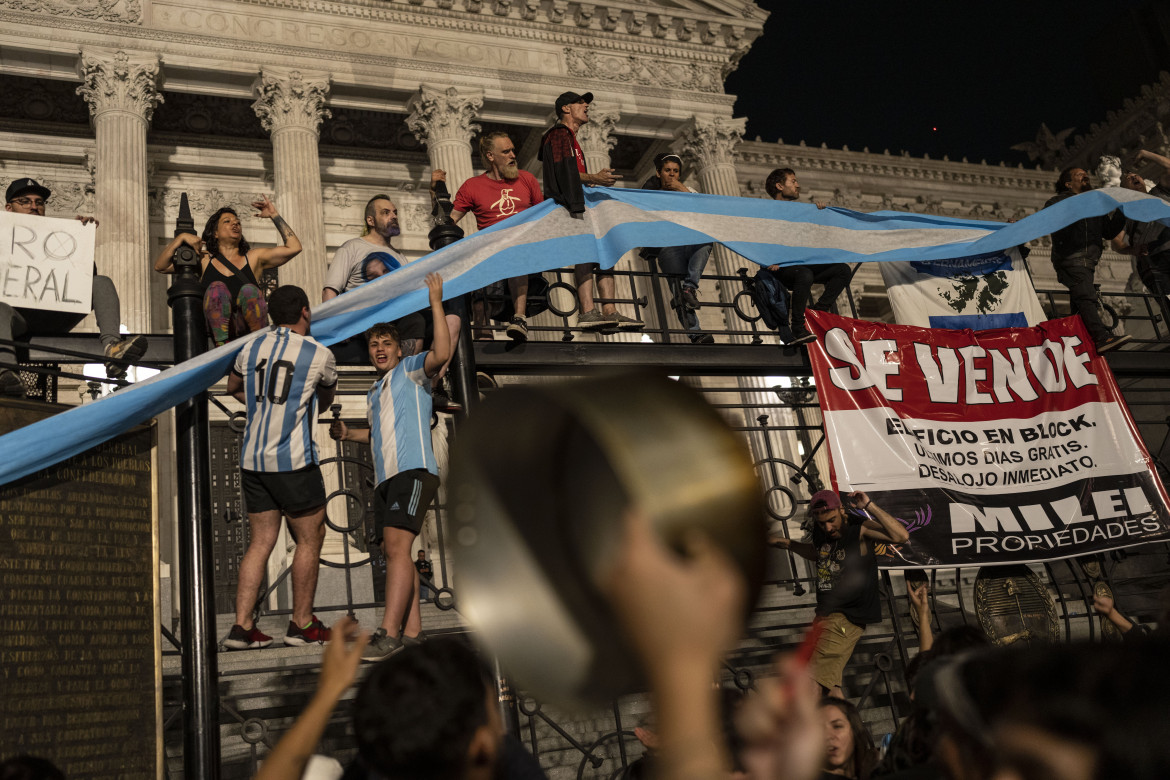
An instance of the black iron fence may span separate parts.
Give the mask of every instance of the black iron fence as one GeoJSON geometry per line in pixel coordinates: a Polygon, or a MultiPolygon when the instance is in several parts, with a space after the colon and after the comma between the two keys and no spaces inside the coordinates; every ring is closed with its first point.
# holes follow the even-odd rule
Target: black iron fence
{"type": "MultiPolygon", "coordinates": [[[[504,322],[483,324],[502,345],[480,387],[486,393],[536,374],[584,372],[609,347],[642,350],[641,341],[677,346],[645,360],[695,386],[752,445],[761,484],[767,494],[769,521],[778,533],[799,538],[807,496],[824,485],[824,438],[816,392],[800,349],[777,350],[776,335],[762,324],[751,273],[705,274],[699,315],[703,332],[713,335],[717,346],[692,344],[682,319],[684,304],[672,291],[671,279],[651,266],[643,270],[616,271],[618,295],[610,301],[647,324],[637,336],[603,331],[587,339],[574,320],[578,310],[571,268],[545,273],[548,289],[531,297],[545,311],[530,321],[530,341],[579,345],[571,361],[556,352],[544,366],[524,361],[503,336],[504,322]],[[722,349],[731,356],[716,373],[688,355],[717,354],[722,349]]],[[[1030,568],[1051,597],[1059,637],[1099,639],[1104,630],[1092,610],[1092,596],[1103,585],[1115,596],[1119,608],[1137,620],[1149,620],[1157,608],[1154,594],[1167,583],[1168,546],[1155,545],[1030,568]]],[[[276,671],[281,689],[236,691],[235,682],[256,677],[267,664],[260,653],[254,664],[240,663],[221,672],[223,739],[240,741],[231,775],[247,776],[295,716],[313,684],[316,657],[304,653],[281,659],[276,671]]],[[[330,502],[343,501],[345,509],[329,516],[329,528],[342,539],[342,559],[321,562],[342,574],[346,598],[315,607],[327,623],[361,610],[380,608],[380,555],[365,539],[372,486],[369,454],[356,444],[332,449],[322,429],[319,437],[338,476],[330,502]],[[353,596],[372,589],[368,601],[353,596]]],[[[606,777],[641,753],[631,731],[640,713],[626,701],[588,720],[565,721],[529,698],[519,696],[520,733],[534,753],[579,776],[606,777]]],[[[845,680],[850,694],[879,730],[908,712],[904,670],[919,644],[901,575],[886,573],[881,582],[888,620],[868,631],[845,680]]],[[[768,670],[772,654],[796,646],[811,621],[814,587],[809,566],[789,554],[776,552],[772,575],[742,646],[728,660],[723,683],[743,689],[768,670]]],[[[1166,371],[1150,360],[1150,375],[1130,374],[1120,383],[1157,466],[1165,475],[1164,450],[1169,432],[1166,371]]],[[[61,366],[104,362],[93,338],[73,337],[62,345],[43,338],[15,345],[24,351],[22,368],[56,393],[58,381],[98,382],[61,366]]],[[[1158,297],[1139,293],[1107,293],[1101,302],[1120,327],[1138,334],[1126,350],[1157,350],[1170,340],[1168,308],[1158,297]]],[[[980,622],[972,603],[976,571],[938,568],[930,573],[932,621],[938,629],[980,622]]],[[[443,533],[445,506],[433,507],[436,545],[431,551],[434,573],[431,584],[440,595],[428,619],[445,614],[443,631],[464,632],[443,533]]],[[[172,663],[164,676],[165,732],[171,756],[182,747],[178,666],[172,663]]],[[[230,546],[246,546],[244,512],[225,508],[212,516],[225,532],[225,565],[230,565],[230,546]]],[[[262,619],[286,619],[291,610],[269,607],[268,596],[280,591],[289,573],[285,568],[267,581],[257,607],[262,619]]],[[[342,390],[356,399],[374,377],[365,367],[344,368],[342,390]]],[[[1049,315],[1062,316],[1069,310],[1066,291],[1041,289],[1037,291],[1049,315]]],[[[239,435],[227,424],[240,411],[234,400],[217,396],[223,438],[239,435]]],[[[863,316],[873,308],[847,290],[837,305],[842,315],[863,316]]],[[[162,626],[164,654],[173,659],[183,644],[168,621],[162,626]]],[[[344,709],[331,729],[336,747],[345,745],[344,709]]],[[[232,458],[220,463],[222,485],[231,485],[232,458]]],[[[486,304],[492,309],[501,296],[488,293],[486,304]]],[[[152,352],[159,368],[168,361],[152,352]]]]}

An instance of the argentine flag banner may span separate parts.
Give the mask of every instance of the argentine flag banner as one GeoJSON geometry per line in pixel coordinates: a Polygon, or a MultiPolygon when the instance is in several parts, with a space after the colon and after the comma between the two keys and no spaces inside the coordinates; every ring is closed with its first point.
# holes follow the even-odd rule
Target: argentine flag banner
{"type": "MultiPolygon", "coordinates": [[[[793,265],[837,262],[902,261],[925,262],[1005,251],[1085,218],[1121,210],[1134,221],[1170,223],[1170,205],[1159,198],[1119,188],[1097,190],[1072,197],[1012,224],[896,212],[861,213],[839,208],[818,209],[815,204],[637,189],[586,187],[586,213],[575,219],[550,199],[312,309],[312,335],[328,346],[375,325],[427,308],[426,273],[441,273],[446,298],[464,295],[499,280],[592,261],[611,269],[625,253],[638,247],[718,243],[759,265],[793,265]]],[[[6,484],[50,466],[110,438],[209,388],[225,375],[238,351],[262,331],[215,349],[111,395],[0,436],[0,484],[6,484]]]]}
{"type": "Polygon", "coordinates": [[[881,264],[880,268],[896,322],[903,325],[934,328],[984,330],[1000,328],[1035,326],[1046,319],[1017,246],[1002,251],[948,260],[926,261],[896,261],[881,264]]]}

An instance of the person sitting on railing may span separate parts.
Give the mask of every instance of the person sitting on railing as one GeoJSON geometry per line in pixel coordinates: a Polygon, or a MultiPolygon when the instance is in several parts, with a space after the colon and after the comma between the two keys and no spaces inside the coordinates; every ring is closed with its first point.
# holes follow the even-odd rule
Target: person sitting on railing
{"type": "Polygon", "coordinates": [[[307,296],[301,288],[285,285],[274,291],[268,304],[275,328],[241,350],[228,376],[227,391],[247,408],[247,421],[240,450],[242,489],[248,514],[251,540],[239,567],[235,622],[222,644],[229,649],[257,649],[269,646],[273,639],[260,631],[253,614],[267,562],[276,542],[284,516],[297,546],[291,568],[293,610],[284,641],[286,647],[328,642],[331,633],[312,612],[323,539],[326,496],[312,433],[318,409],[331,405],[338,377],[333,354],[310,336],[311,315],[307,296]]]}
{"type": "Polygon", "coordinates": [[[403,358],[396,329],[387,322],[367,330],[369,357],[379,377],[368,392],[368,429],[352,429],[338,419],[331,424],[330,435],[335,441],[354,441],[371,445],[376,479],[374,509],[376,534],[384,552],[386,564],[385,603],[381,627],[376,630],[363,657],[370,661],[385,658],[407,646],[424,641],[421,627],[418,570],[412,565],[411,550],[440,482],[431,439],[431,380],[449,359],[453,348],[445,324],[442,302],[443,280],[434,272],[426,277],[435,336],[432,350],[403,358]]]}
{"type": "MultiPolygon", "coordinates": [[[[621,177],[608,167],[597,173],[588,173],[584,154],[577,140],[577,131],[589,121],[589,105],[593,100],[593,93],[564,92],[553,102],[557,123],[543,135],[538,159],[543,162],[544,193],[569,211],[572,216],[580,218],[585,209],[582,185],[611,186],[621,177]]],[[[612,300],[616,295],[616,284],[612,269],[601,269],[597,263],[582,263],[575,266],[574,273],[580,308],[578,326],[587,330],[642,330],[644,323],[619,313],[612,302],[597,306],[593,294],[595,272],[597,277],[597,288],[603,297],[612,300]]]]}
{"type": "Polygon", "coordinates": [[[881,622],[882,615],[878,581],[878,567],[872,545],[881,543],[900,544],[909,540],[909,534],[898,520],[872,502],[866,493],[858,491],[849,495],[854,508],[866,512],[870,517],[859,524],[850,523],[838,493],[833,490],[821,490],[811,497],[808,511],[814,522],[811,543],[799,542],[784,537],[773,537],[769,542],[774,546],[789,550],[816,563],[817,593],[817,615],[825,625],[812,657],[811,674],[827,695],[844,698],[841,686],[843,671],[867,625],[881,622]]]}
{"type": "MultiPolygon", "coordinates": [[[[1170,324],[1170,238],[1170,227],[1158,222],[1144,223],[1126,218],[1124,232],[1111,239],[1112,248],[1119,253],[1134,255],[1139,276],[1150,291],[1157,297],[1164,319],[1164,324],[1170,324]]],[[[1146,180],[1139,173],[1131,171],[1123,175],[1120,183],[1123,188],[1160,197],[1170,203],[1170,159],[1142,149],[1137,155],[1137,161],[1148,159],[1158,163],[1164,169],[1158,181],[1152,188],[1147,188],[1146,180]]]]}
{"type": "MultiPolygon", "coordinates": [[[[1085,218],[1052,233],[1052,251],[1051,260],[1059,282],[1068,288],[1073,309],[1081,318],[1099,353],[1103,353],[1121,346],[1132,338],[1129,334],[1115,335],[1103,324],[1097,306],[1097,294],[1094,281],[1095,269],[1101,257],[1104,240],[1118,237],[1125,225],[1125,217],[1118,211],[1107,215],[1085,218]]],[[[1045,202],[1045,209],[1066,199],[1093,189],[1087,172],[1082,168],[1073,166],[1062,171],[1055,184],[1056,195],[1045,202]]]]}
{"type": "MultiPolygon", "coordinates": [[[[692,343],[713,344],[715,339],[709,334],[702,332],[697,312],[701,304],[699,298],[699,283],[714,245],[708,244],[656,248],[650,247],[641,249],[642,258],[652,262],[656,257],[663,273],[669,274],[668,285],[672,293],[671,303],[682,327],[691,332],[689,336],[692,343]]],[[[695,193],[693,189],[680,180],[682,160],[677,154],[665,153],[656,156],[654,161],[656,174],[648,178],[642,185],[642,189],[677,191],[695,193]]]]}
{"type": "MultiPolygon", "coordinates": [[[[92,307],[106,358],[134,361],[145,353],[148,343],[146,337],[141,335],[123,339],[120,335],[120,301],[112,280],[98,273],[95,265],[92,280],[92,307]]],[[[84,318],[84,314],[14,307],[0,300],[0,339],[11,341],[16,336],[26,337],[67,333],[84,318]]],[[[28,177],[13,181],[7,188],[5,210],[11,213],[44,216],[51,190],[28,177]]],[[[17,364],[14,347],[0,343],[0,396],[24,397],[25,389],[17,371],[17,364]]],[[[116,363],[106,363],[106,374],[111,378],[124,375],[124,367],[116,363]]],[[[83,224],[97,223],[92,217],[77,216],[83,224]]]]}
{"type": "MultiPolygon", "coordinates": [[[[365,229],[363,235],[348,240],[337,249],[327,272],[321,298],[324,303],[347,291],[401,268],[409,261],[391,245],[391,239],[401,233],[397,207],[387,194],[377,194],[367,202],[364,212],[365,229]]],[[[403,355],[409,356],[421,353],[432,337],[430,311],[424,310],[408,314],[394,321],[403,355]]],[[[365,363],[368,359],[368,347],[365,334],[357,334],[333,346],[333,351],[340,363],[365,363]]],[[[432,404],[436,411],[452,413],[462,410],[462,406],[452,401],[442,387],[442,370],[432,387],[432,404]]],[[[454,314],[446,314],[445,321],[452,345],[456,343],[461,326],[460,318],[454,314]]]]}
{"type": "MultiPolygon", "coordinates": [[[[463,182],[456,193],[450,215],[452,222],[457,224],[467,212],[473,212],[479,231],[545,200],[539,184],[532,174],[517,167],[515,145],[506,133],[497,131],[480,136],[478,143],[481,158],[487,171],[463,182]]],[[[528,334],[527,314],[530,277],[526,275],[507,279],[514,312],[505,331],[507,336],[517,343],[526,342],[528,334]]],[[[438,181],[446,182],[446,172],[437,168],[432,174],[432,192],[438,181]]],[[[481,319],[476,325],[486,325],[487,316],[481,297],[478,315],[481,319]]]]}
{"type": "MultiPolygon", "coordinates": [[[[791,266],[771,265],[761,270],[760,275],[770,274],[792,291],[792,296],[789,308],[793,338],[788,344],[794,345],[806,343],[815,339],[804,324],[804,313],[810,299],[812,285],[816,283],[824,285],[823,292],[812,308],[821,311],[831,311],[838,297],[848,284],[851,274],[849,266],[845,262],[791,266]]],[[[772,199],[793,202],[798,202],[801,188],[795,172],[788,167],[771,171],[765,182],[765,190],[772,199]]],[[[826,208],[825,204],[817,202],[816,206],[820,209],[826,208]]]]}
{"type": "Polygon", "coordinates": [[[236,211],[230,207],[219,208],[207,221],[201,238],[185,233],[175,237],[160,253],[153,264],[157,273],[174,273],[173,254],[180,244],[190,245],[201,253],[201,283],[204,289],[203,305],[207,324],[212,339],[217,348],[231,340],[266,327],[268,323],[268,310],[260,280],[266,271],[282,266],[302,251],[301,242],[266,195],[250,205],[258,211],[255,216],[270,219],[285,243],[281,246],[253,249],[243,235],[241,222],[236,211]]]}

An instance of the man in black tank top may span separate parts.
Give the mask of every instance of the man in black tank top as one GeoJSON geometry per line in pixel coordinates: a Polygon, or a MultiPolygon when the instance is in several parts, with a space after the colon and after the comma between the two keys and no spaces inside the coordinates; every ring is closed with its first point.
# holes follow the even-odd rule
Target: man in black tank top
{"type": "Polygon", "coordinates": [[[878,587],[878,569],[873,547],[875,543],[901,544],[909,540],[909,534],[899,521],[872,502],[864,492],[855,492],[848,495],[853,507],[866,513],[869,517],[859,524],[850,524],[839,494],[832,490],[823,490],[811,496],[808,513],[814,522],[811,544],[774,536],[769,542],[774,546],[790,550],[816,564],[817,621],[824,624],[810,663],[810,674],[826,694],[844,698],[841,686],[843,670],[868,624],[881,622],[882,616],[878,587]]]}

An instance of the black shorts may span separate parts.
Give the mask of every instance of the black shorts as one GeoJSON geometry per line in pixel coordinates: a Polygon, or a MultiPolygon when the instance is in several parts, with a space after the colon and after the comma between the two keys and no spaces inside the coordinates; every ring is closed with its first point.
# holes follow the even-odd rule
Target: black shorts
{"type": "Polygon", "coordinates": [[[381,542],[384,528],[391,527],[405,529],[416,535],[420,532],[426,512],[432,504],[440,483],[440,478],[424,469],[412,469],[398,474],[376,486],[374,500],[374,542],[381,542]]]}
{"type": "Polygon", "coordinates": [[[598,263],[586,263],[592,273],[598,277],[614,277],[615,273],[614,266],[607,269],[602,269],[598,263]]]}
{"type": "Polygon", "coordinates": [[[242,491],[247,512],[255,513],[273,510],[280,510],[288,514],[301,514],[326,504],[326,494],[319,466],[314,464],[298,470],[285,472],[262,472],[242,470],[242,491]]]}

